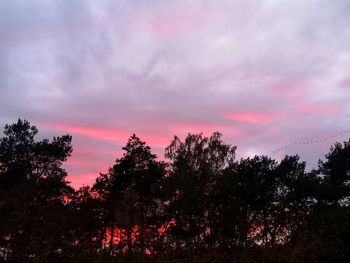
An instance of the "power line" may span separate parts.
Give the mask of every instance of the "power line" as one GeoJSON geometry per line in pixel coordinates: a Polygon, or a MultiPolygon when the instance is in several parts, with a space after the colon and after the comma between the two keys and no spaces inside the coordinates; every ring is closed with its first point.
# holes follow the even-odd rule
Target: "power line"
{"type": "Polygon", "coordinates": [[[340,136],[345,134],[350,133],[350,130],[346,130],[330,136],[317,139],[315,139],[307,141],[297,141],[293,143],[286,145],[283,146],[275,149],[272,153],[273,154],[280,152],[285,149],[290,148],[297,145],[307,145],[320,143],[334,139],[340,136]]]}

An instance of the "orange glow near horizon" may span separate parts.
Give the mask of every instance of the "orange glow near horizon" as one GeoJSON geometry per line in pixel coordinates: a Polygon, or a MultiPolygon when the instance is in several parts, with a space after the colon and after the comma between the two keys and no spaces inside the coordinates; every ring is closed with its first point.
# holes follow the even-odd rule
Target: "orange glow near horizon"
{"type": "MultiPolygon", "coordinates": [[[[133,244],[138,241],[137,240],[140,235],[140,230],[139,226],[134,226],[131,230],[130,237],[127,236],[127,231],[124,229],[119,228],[115,228],[113,234],[113,241],[111,240],[112,237],[111,228],[107,228],[105,234],[105,238],[103,242],[105,246],[109,246],[112,242],[114,246],[118,245],[122,242],[127,242],[128,238],[132,239],[131,240],[132,245],[133,244]]],[[[156,231],[158,232],[159,236],[164,236],[170,227],[176,224],[175,220],[174,219],[157,228],[156,226],[156,231]]],[[[152,247],[147,247],[149,248],[145,248],[145,254],[149,255],[153,254],[157,254],[157,250],[156,252],[152,247]]],[[[148,227],[145,232],[151,232],[152,230],[152,226],[148,227]]]]}

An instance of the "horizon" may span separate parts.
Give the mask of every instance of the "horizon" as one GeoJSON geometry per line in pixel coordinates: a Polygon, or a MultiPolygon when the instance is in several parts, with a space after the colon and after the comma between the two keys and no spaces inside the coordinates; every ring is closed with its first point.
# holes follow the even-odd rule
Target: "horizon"
{"type": "MultiPolygon", "coordinates": [[[[337,134],[322,138],[315,139],[320,142],[315,142],[315,140],[303,141],[298,141],[291,143],[293,144],[284,145],[278,148],[274,149],[274,151],[265,153],[247,153],[244,155],[239,151],[240,149],[239,145],[233,143],[233,146],[237,146],[236,153],[236,160],[238,161],[243,158],[247,158],[257,156],[268,156],[272,158],[276,157],[276,161],[280,161],[282,159],[286,156],[298,155],[302,161],[306,163],[306,170],[310,171],[318,168],[318,160],[325,160],[325,156],[328,152],[331,147],[336,143],[343,143],[349,140],[350,136],[346,137],[348,140],[337,140],[337,138],[341,138],[341,134],[342,135],[350,132],[348,131],[344,131],[337,134]],[[311,161],[306,161],[305,157],[295,151],[294,147],[302,146],[309,147],[304,145],[312,145],[321,143],[325,143],[325,142],[329,143],[328,148],[318,157],[316,156],[311,159],[311,161]],[[285,153],[287,152],[291,152],[291,154],[285,153]],[[332,143],[332,139],[334,140],[332,143]]],[[[124,151],[120,148],[108,153],[116,154],[113,160],[108,167],[104,167],[101,171],[94,173],[84,174],[79,176],[75,175],[70,175],[68,172],[68,180],[75,189],[77,189],[82,186],[91,186],[95,183],[95,179],[99,176],[100,173],[106,173],[110,167],[114,166],[115,159],[120,158],[123,156],[124,151]]],[[[156,151],[150,146],[153,153],[156,154],[158,160],[162,160],[167,161],[167,158],[164,157],[166,147],[156,147],[156,151]]],[[[69,171],[69,167],[72,163],[69,160],[70,156],[67,161],[65,165],[69,171]]],[[[170,138],[168,144],[170,144],[171,140],[170,138]]],[[[73,146],[73,155],[74,153],[74,144],[73,146]]],[[[146,145],[149,145],[146,140],[146,145]]],[[[183,137],[179,139],[184,139],[183,137]]]]}

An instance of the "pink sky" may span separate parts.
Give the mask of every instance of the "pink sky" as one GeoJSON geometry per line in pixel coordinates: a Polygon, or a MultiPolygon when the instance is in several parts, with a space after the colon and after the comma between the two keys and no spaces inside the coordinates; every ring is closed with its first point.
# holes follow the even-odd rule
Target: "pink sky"
{"type": "Polygon", "coordinates": [[[299,153],[313,168],[335,140],[347,140],[350,134],[338,132],[349,130],[350,68],[350,5],[348,1],[236,0],[176,0],[169,2],[157,0],[144,1],[128,0],[83,0],[69,1],[13,0],[0,2],[0,124],[12,123],[19,118],[26,118],[39,128],[41,138],[68,133],[73,135],[74,152],[66,165],[72,185],[92,184],[99,172],[105,172],[122,153],[121,149],[131,134],[135,133],[148,143],[160,158],[164,158],[164,150],[175,134],[183,137],[189,132],[202,132],[207,135],[215,131],[223,132],[225,142],[238,146],[238,158],[258,154],[268,154],[280,159],[283,155],[299,153]],[[333,138],[313,144],[297,144],[279,151],[274,150],[294,142],[320,139],[326,137],[333,138]]]}

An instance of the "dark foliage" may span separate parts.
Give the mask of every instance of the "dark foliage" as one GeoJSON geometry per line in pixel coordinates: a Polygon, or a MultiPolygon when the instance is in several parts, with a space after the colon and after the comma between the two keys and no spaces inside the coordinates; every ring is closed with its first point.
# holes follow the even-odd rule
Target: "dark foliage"
{"type": "Polygon", "coordinates": [[[146,144],[135,135],[131,136],[124,148],[124,155],[116,161],[106,174],[100,174],[92,187],[83,187],[75,191],[66,180],[67,173],[62,166],[72,152],[71,137],[67,135],[39,141],[35,140],[38,130],[27,121],[19,119],[17,123],[5,126],[4,135],[0,140],[0,262],[196,262],[350,262],[350,142],[336,143],[319,163],[319,168],[306,173],[305,164],[296,156],[286,156],[279,162],[268,156],[258,156],[239,160],[235,159],[236,147],[223,142],[221,134],[215,133],[208,137],[198,134],[189,134],[184,141],[175,136],[166,150],[165,156],[169,162],[159,161],[146,144]]]}

